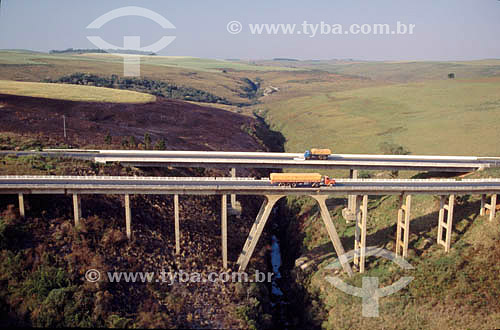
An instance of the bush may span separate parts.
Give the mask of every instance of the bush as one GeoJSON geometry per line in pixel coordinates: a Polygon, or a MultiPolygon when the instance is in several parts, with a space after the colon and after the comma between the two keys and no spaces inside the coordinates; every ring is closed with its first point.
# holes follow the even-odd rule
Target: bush
{"type": "Polygon", "coordinates": [[[398,145],[394,143],[390,142],[385,142],[380,144],[380,150],[386,155],[408,155],[412,153],[405,147],[401,145],[398,145]]]}

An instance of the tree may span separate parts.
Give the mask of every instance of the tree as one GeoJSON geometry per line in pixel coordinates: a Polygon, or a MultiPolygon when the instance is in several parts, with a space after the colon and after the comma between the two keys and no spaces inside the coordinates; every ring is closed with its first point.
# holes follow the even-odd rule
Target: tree
{"type": "Polygon", "coordinates": [[[130,136],[129,141],[129,147],[134,148],[138,147],[137,146],[137,144],[134,136],[130,136]]]}
{"type": "Polygon", "coordinates": [[[110,133],[108,131],[107,135],[106,135],[104,140],[106,144],[111,145],[112,143],[112,137],[110,133]]]}
{"type": "Polygon", "coordinates": [[[165,150],[166,148],[166,143],[164,139],[163,138],[159,140],[156,144],[155,149],[158,150],[165,150]]]}
{"type": "Polygon", "coordinates": [[[126,138],[124,136],[121,142],[121,146],[124,148],[126,148],[128,146],[128,142],[126,138]]]}
{"type": "MultiPolygon", "coordinates": [[[[384,155],[409,155],[411,152],[405,147],[401,145],[398,145],[394,143],[390,142],[384,142],[379,146],[384,155]]],[[[395,171],[391,171],[391,176],[395,178],[398,177],[399,172],[396,169],[395,171]]]]}
{"type": "Polygon", "coordinates": [[[151,146],[151,141],[152,143],[151,137],[149,133],[145,133],[144,138],[145,149],[148,149],[149,150],[151,146]]]}

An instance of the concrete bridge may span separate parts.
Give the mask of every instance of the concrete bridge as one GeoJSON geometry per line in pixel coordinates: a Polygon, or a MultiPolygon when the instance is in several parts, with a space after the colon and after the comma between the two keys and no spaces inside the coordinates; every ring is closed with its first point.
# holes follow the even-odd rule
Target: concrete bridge
{"type": "MultiPolygon", "coordinates": [[[[239,152],[195,151],[160,151],[138,150],[97,150],[75,149],[46,149],[42,152],[32,151],[0,151],[0,155],[10,154],[18,156],[27,156],[32,155],[84,159],[100,163],[109,163],[118,162],[124,165],[139,167],[174,167],[227,168],[231,169],[230,175],[235,178],[237,174],[237,168],[252,168],[285,169],[293,168],[302,169],[330,170],[337,169],[350,169],[350,178],[356,179],[358,175],[358,170],[387,170],[400,171],[404,170],[450,172],[469,172],[486,168],[500,166],[500,157],[448,156],[398,155],[341,154],[331,154],[327,160],[305,160],[302,153],[239,152]]],[[[343,210],[343,217],[350,221],[355,221],[355,195],[350,195],[348,199],[347,208],[343,210]]],[[[239,206],[236,199],[236,194],[230,194],[231,210],[237,210],[239,206]]]]}
{"type": "Polygon", "coordinates": [[[405,170],[451,172],[468,172],[484,168],[500,166],[500,157],[448,156],[396,155],[331,154],[327,160],[305,160],[302,153],[241,152],[189,151],[160,151],[138,150],[95,150],[73,149],[47,149],[42,152],[32,151],[1,151],[0,154],[10,154],[20,156],[34,155],[86,159],[101,163],[117,162],[127,165],[138,167],[163,167],[167,166],[178,167],[223,168],[256,168],[279,169],[289,168],[302,169],[322,169],[326,170],[339,169],[362,170],[405,170]]]}
{"type": "MultiPolygon", "coordinates": [[[[261,195],[265,198],[238,259],[239,271],[245,271],[273,207],[280,198],[289,195],[301,195],[313,197],[319,205],[322,218],[331,241],[338,256],[343,256],[345,251],[340,240],[326,204],[329,195],[343,195],[354,196],[353,204],[356,224],[355,231],[355,254],[354,263],[358,265],[360,272],[365,270],[366,231],[368,195],[400,195],[404,197],[398,211],[396,242],[396,253],[404,258],[407,258],[411,215],[411,196],[417,194],[428,194],[440,196],[440,208],[438,220],[438,244],[442,244],[447,252],[450,248],[455,195],[481,194],[481,209],[479,213],[484,214],[486,209],[490,209],[490,220],[494,220],[498,193],[500,190],[500,179],[460,180],[388,180],[366,179],[338,179],[336,186],[315,188],[309,187],[280,187],[271,183],[269,179],[238,178],[162,177],[104,177],[46,176],[0,176],[0,194],[18,194],[20,215],[25,217],[24,196],[31,194],[64,194],[73,196],[74,222],[77,227],[81,216],[81,208],[80,195],[85,194],[115,194],[124,195],[126,231],[129,239],[132,234],[132,214],[130,206],[130,195],[141,194],[174,195],[174,213],[176,245],[176,253],[180,251],[179,195],[222,195],[221,221],[222,253],[223,266],[227,269],[227,195],[233,194],[246,195],[261,195]],[[488,194],[491,198],[487,204],[488,194]]],[[[340,258],[343,269],[352,276],[352,268],[347,260],[340,258]]]]}

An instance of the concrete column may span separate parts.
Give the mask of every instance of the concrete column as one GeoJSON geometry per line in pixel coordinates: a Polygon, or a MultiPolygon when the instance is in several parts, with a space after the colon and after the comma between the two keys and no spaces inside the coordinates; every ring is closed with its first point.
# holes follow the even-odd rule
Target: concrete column
{"type": "Polygon", "coordinates": [[[130,240],[132,236],[131,225],[131,213],[130,200],[130,196],[129,194],[125,194],[125,207],[126,227],[126,234],[128,239],[130,240]]]}
{"type": "Polygon", "coordinates": [[[266,195],[263,203],[261,207],[254,223],[251,229],[237,262],[239,266],[239,272],[244,272],[249,262],[255,248],[260,237],[271,212],[273,207],[280,198],[285,197],[282,195],[266,195]]]}
{"type": "Polygon", "coordinates": [[[497,195],[498,194],[494,194],[491,196],[490,209],[490,215],[489,220],[492,221],[495,217],[496,213],[497,195]]]}
{"type": "Polygon", "coordinates": [[[349,276],[352,276],[352,270],[347,257],[345,255],[345,251],[343,247],[326,205],[326,200],[328,196],[324,195],[312,195],[313,198],[316,199],[320,207],[322,218],[337,255],[342,266],[349,276]]]}
{"type": "Polygon", "coordinates": [[[450,195],[449,198],[448,204],[446,204],[446,198],[443,196],[441,197],[440,206],[438,226],[438,232],[437,243],[445,247],[445,252],[449,252],[451,245],[451,237],[453,222],[453,215],[454,207],[455,195],[450,195]],[[446,210],[448,212],[446,222],[445,219],[445,214],[446,210]],[[443,241],[443,236],[444,230],[446,230],[445,234],[445,238],[443,241]]]}
{"type": "Polygon", "coordinates": [[[356,196],[356,218],[355,233],[354,256],[354,264],[359,265],[359,272],[364,273],[365,266],[366,244],[367,218],[367,213],[368,195],[361,196],[356,196]],[[363,204],[360,206],[361,202],[363,204]]]}
{"type": "MultiPolygon", "coordinates": [[[[353,261],[354,265],[359,265],[359,256],[358,243],[360,242],[361,228],[360,226],[361,222],[361,213],[362,213],[360,204],[360,200],[361,199],[356,196],[353,197],[355,197],[354,202],[354,213],[351,213],[354,215],[355,219],[355,229],[354,252],[353,261]]],[[[353,198],[350,198],[354,196],[349,196],[349,200],[353,198]]]]}
{"type": "MultiPolygon", "coordinates": [[[[235,194],[231,194],[230,196],[231,202],[231,207],[232,209],[236,209],[237,208],[236,201],[236,196],[235,194]]],[[[232,178],[236,178],[236,168],[231,168],[231,176],[232,178]]]]}
{"type": "Polygon", "coordinates": [[[174,197],[174,208],[175,228],[175,232],[176,250],[176,254],[180,254],[180,230],[179,211],[179,195],[175,194],[174,197]]]}
{"type": "Polygon", "coordinates": [[[402,255],[403,258],[407,258],[408,253],[409,235],[410,230],[411,202],[411,195],[407,195],[401,202],[400,207],[398,211],[397,230],[396,237],[396,255],[398,256],[402,255]]]}
{"type": "Polygon", "coordinates": [[[20,217],[23,218],[25,217],[25,210],[24,199],[24,195],[21,193],[18,194],[19,205],[19,209],[20,217]]]}
{"type": "Polygon", "coordinates": [[[78,227],[81,216],[81,203],[80,196],[77,194],[73,194],[73,200],[74,218],[74,222],[76,227],[78,227]]]}
{"type": "Polygon", "coordinates": [[[451,238],[453,222],[453,215],[454,207],[455,195],[451,195],[449,196],[448,209],[447,222],[446,227],[446,243],[445,252],[449,252],[451,245],[451,238]]]}
{"type": "Polygon", "coordinates": [[[221,225],[222,245],[222,250],[223,268],[227,270],[228,264],[227,242],[227,195],[222,195],[221,225]]]}
{"type": "MultiPolygon", "coordinates": [[[[356,221],[356,195],[349,195],[348,198],[348,204],[347,208],[342,210],[342,215],[348,222],[352,221],[356,221]]],[[[358,170],[356,170],[350,169],[350,178],[353,179],[357,179],[358,177],[358,170]]]]}
{"type": "Polygon", "coordinates": [[[482,194],[481,197],[480,212],[480,216],[484,216],[485,214],[486,206],[485,208],[486,202],[486,195],[484,194],[482,194]]]}

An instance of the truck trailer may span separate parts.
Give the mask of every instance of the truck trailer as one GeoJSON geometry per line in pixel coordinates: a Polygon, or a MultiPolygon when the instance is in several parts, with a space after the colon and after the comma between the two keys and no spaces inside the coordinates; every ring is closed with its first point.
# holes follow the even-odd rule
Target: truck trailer
{"type": "Polygon", "coordinates": [[[332,186],[335,184],[335,180],[331,179],[327,176],[323,176],[318,173],[273,173],[270,175],[271,183],[280,186],[287,186],[291,187],[304,186],[318,187],[322,186],[332,186]]]}

